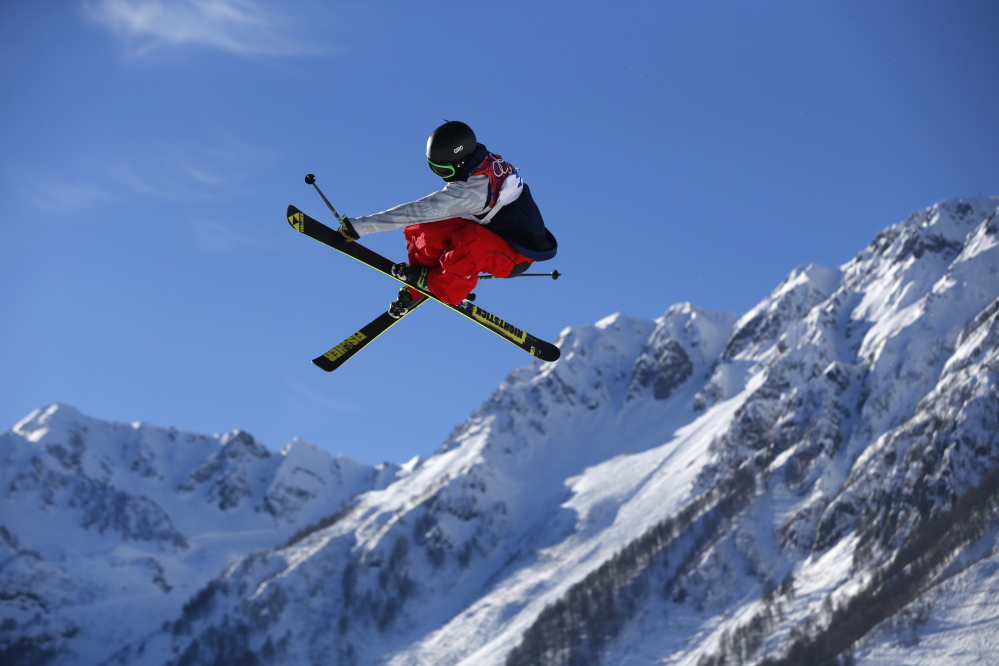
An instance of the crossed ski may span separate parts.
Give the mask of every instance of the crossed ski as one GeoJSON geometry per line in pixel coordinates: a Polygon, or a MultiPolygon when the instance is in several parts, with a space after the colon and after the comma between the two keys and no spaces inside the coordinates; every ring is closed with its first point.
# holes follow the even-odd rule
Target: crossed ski
{"type": "MultiPolygon", "coordinates": [[[[307,215],[293,206],[287,208],[287,220],[294,229],[365,264],[378,271],[426,295],[410,312],[432,298],[534,356],[545,361],[553,361],[559,358],[560,350],[553,344],[530,334],[494,315],[466,301],[456,305],[446,303],[427,291],[417,288],[391,274],[392,261],[357,242],[348,242],[335,230],[307,215]]],[[[328,372],[335,370],[402,318],[396,319],[385,312],[321,356],[313,360],[314,364],[328,372]]]]}

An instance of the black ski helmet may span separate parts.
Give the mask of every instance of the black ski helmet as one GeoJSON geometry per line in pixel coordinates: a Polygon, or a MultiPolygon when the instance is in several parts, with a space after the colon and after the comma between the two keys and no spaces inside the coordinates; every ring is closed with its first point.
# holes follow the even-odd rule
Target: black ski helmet
{"type": "Polygon", "coordinates": [[[447,121],[433,131],[428,139],[426,154],[431,169],[439,176],[446,178],[454,175],[457,167],[475,153],[477,144],[475,134],[469,126],[459,121],[447,121]]]}

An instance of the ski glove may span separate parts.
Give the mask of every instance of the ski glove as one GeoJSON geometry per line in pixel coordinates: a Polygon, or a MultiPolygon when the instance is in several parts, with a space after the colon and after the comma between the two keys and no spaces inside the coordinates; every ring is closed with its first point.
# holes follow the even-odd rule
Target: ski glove
{"type": "Polygon", "coordinates": [[[345,216],[339,218],[340,224],[340,234],[349,242],[351,242],[358,239],[359,237],[349,220],[350,219],[345,216]]]}

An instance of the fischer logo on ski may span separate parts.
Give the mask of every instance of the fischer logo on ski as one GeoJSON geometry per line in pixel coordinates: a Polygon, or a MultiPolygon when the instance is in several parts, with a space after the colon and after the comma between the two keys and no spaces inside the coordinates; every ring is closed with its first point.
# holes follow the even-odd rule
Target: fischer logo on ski
{"type": "Polygon", "coordinates": [[[349,352],[353,350],[363,342],[368,337],[361,332],[357,332],[323,355],[326,358],[331,361],[335,361],[349,352]]]}
{"type": "MultiPolygon", "coordinates": [[[[368,344],[401,320],[393,317],[386,312],[382,312],[375,319],[332,349],[312,361],[316,366],[327,372],[332,372],[345,363],[368,344]]],[[[430,299],[421,299],[410,311],[414,310],[430,299]]]]}

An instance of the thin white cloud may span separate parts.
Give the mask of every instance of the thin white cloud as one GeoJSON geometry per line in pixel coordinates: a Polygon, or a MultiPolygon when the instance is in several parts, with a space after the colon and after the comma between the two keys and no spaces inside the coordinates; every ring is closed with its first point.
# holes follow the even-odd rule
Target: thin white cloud
{"type": "Polygon", "coordinates": [[[252,247],[266,250],[270,247],[266,241],[245,231],[246,225],[240,226],[241,222],[237,219],[231,219],[223,221],[209,218],[204,218],[193,221],[194,240],[197,247],[213,252],[226,252],[245,247],[252,247]]]}
{"type": "Polygon", "coordinates": [[[87,16],[119,37],[133,42],[141,53],[165,46],[199,45],[241,55],[298,55],[313,51],[309,47],[282,34],[288,27],[287,21],[254,0],[91,0],[84,5],[87,16]]]}
{"type": "Polygon", "coordinates": [[[170,201],[195,201],[225,196],[228,190],[270,157],[268,152],[225,133],[218,134],[199,143],[188,143],[170,146],[157,142],[145,149],[141,157],[123,158],[105,165],[104,173],[119,189],[140,197],[170,201]]]}
{"type": "Polygon", "coordinates": [[[91,208],[110,203],[118,199],[114,192],[98,184],[67,178],[61,175],[48,172],[27,172],[23,169],[6,169],[6,174],[12,186],[29,205],[41,212],[48,214],[63,214],[91,208]]]}
{"type": "Polygon", "coordinates": [[[44,212],[53,213],[77,212],[131,199],[176,202],[198,202],[227,199],[263,163],[273,158],[269,152],[226,133],[219,133],[209,139],[185,145],[165,145],[160,141],[143,147],[140,152],[104,159],[64,164],[57,172],[47,171],[43,173],[29,167],[4,167],[3,173],[30,206],[44,212]]]}

